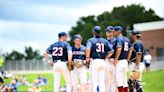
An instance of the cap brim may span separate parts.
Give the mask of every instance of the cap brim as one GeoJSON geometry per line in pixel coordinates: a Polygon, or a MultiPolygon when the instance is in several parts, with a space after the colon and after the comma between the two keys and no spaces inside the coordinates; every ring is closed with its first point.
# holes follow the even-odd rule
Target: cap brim
{"type": "Polygon", "coordinates": [[[115,30],[109,30],[105,29],[105,32],[111,32],[115,30]]]}
{"type": "Polygon", "coordinates": [[[143,36],[140,34],[135,34],[138,36],[143,36]]]}

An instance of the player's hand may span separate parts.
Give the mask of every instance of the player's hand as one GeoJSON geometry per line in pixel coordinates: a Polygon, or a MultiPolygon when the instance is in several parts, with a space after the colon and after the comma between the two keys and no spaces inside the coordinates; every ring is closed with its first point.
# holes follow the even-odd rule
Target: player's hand
{"type": "Polygon", "coordinates": [[[72,62],[68,62],[67,65],[68,70],[70,70],[70,71],[74,69],[74,66],[72,62]]]}
{"type": "Polygon", "coordinates": [[[88,69],[90,65],[90,58],[88,57],[86,57],[86,61],[85,65],[88,69]]]}
{"type": "Polygon", "coordinates": [[[49,60],[48,63],[50,66],[53,66],[53,62],[49,60]]]}
{"type": "Polygon", "coordinates": [[[105,58],[104,60],[107,62],[109,62],[109,59],[105,58]]]}
{"type": "Polygon", "coordinates": [[[88,57],[86,57],[86,63],[89,62],[90,62],[90,58],[88,57]]]}
{"type": "Polygon", "coordinates": [[[118,60],[114,60],[113,65],[114,63],[115,67],[118,62],[118,60]]]}
{"type": "Polygon", "coordinates": [[[90,62],[87,62],[86,61],[85,65],[89,70],[90,62]]]}

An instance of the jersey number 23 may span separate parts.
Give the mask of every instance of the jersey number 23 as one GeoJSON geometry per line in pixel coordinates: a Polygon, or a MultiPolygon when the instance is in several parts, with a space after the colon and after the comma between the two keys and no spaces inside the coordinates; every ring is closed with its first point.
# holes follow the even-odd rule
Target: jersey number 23
{"type": "Polygon", "coordinates": [[[53,50],[52,55],[55,56],[62,56],[63,54],[63,48],[61,47],[54,47],[53,50]]]}

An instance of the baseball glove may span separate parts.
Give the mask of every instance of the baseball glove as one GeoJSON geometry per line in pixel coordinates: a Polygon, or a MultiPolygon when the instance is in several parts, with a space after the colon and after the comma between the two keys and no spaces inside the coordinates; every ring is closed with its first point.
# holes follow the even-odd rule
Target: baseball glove
{"type": "Polygon", "coordinates": [[[68,62],[67,65],[68,70],[73,70],[74,68],[74,66],[72,62],[68,62]]]}
{"type": "Polygon", "coordinates": [[[79,68],[83,66],[83,62],[81,61],[78,62],[78,61],[74,63],[74,66],[77,68],[79,68]]]}
{"type": "Polygon", "coordinates": [[[90,62],[86,62],[85,65],[88,69],[90,65],[90,62]]]}
{"type": "Polygon", "coordinates": [[[135,69],[130,73],[130,76],[131,80],[138,80],[140,76],[140,74],[139,70],[135,69]]]}
{"type": "Polygon", "coordinates": [[[48,61],[48,64],[51,66],[53,66],[53,62],[52,61],[48,61]]]}

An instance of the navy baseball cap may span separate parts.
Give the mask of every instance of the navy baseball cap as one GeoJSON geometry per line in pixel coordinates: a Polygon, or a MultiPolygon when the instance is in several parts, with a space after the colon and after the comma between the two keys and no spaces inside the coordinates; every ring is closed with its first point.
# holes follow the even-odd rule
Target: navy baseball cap
{"type": "Polygon", "coordinates": [[[61,37],[67,35],[67,33],[65,32],[60,32],[58,35],[58,37],[61,37]]]}
{"type": "Polygon", "coordinates": [[[131,31],[131,34],[134,35],[141,36],[141,32],[139,30],[135,29],[131,31]]]}
{"type": "Polygon", "coordinates": [[[111,32],[115,29],[114,28],[113,26],[106,26],[108,27],[104,30],[107,32],[111,32]]]}
{"type": "Polygon", "coordinates": [[[124,29],[120,26],[115,26],[114,29],[115,31],[119,31],[122,32],[123,30],[124,29]]]}
{"type": "Polygon", "coordinates": [[[73,40],[78,39],[82,40],[82,36],[80,34],[76,34],[75,36],[74,34],[73,40]]]}
{"type": "Polygon", "coordinates": [[[99,33],[101,32],[101,27],[99,26],[95,26],[93,29],[94,32],[99,33]]]}

